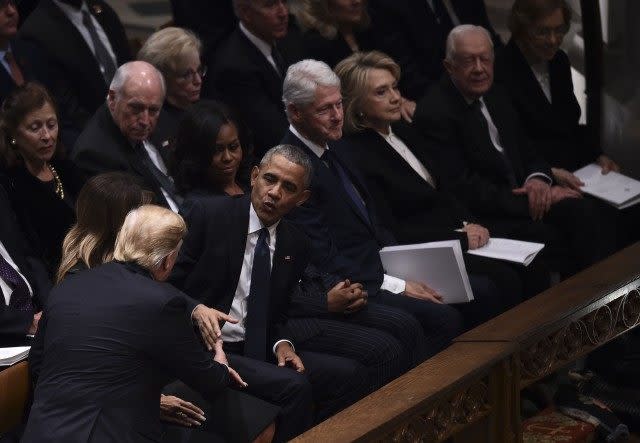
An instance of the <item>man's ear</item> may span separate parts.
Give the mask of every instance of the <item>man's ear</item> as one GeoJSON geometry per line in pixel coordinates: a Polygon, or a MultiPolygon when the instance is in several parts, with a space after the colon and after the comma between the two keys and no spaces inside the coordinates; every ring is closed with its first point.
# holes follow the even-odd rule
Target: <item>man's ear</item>
{"type": "Polygon", "coordinates": [[[290,119],[293,123],[297,123],[302,119],[301,115],[300,110],[295,104],[291,103],[287,105],[287,113],[290,119]]]}
{"type": "Polygon", "coordinates": [[[445,59],[443,61],[443,65],[448,74],[451,76],[454,68],[453,62],[449,60],[445,59]]]}
{"type": "Polygon", "coordinates": [[[116,97],[116,93],[114,90],[110,89],[109,90],[107,96],[107,103],[110,110],[113,111],[113,110],[115,106],[116,97]]]}
{"type": "Polygon", "coordinates": [[[296,204],[296,206],[300,206],[306,202],[310,197],[311,195],[311,190],[307,189],[303,191],[300,198],[296,204]]]}
{"type": "Polygon", "coordinates": [[[250,180],[251,187],[253,187],[255,184],[257,180],[259,173],[259,166],[255,166],[252,168],[250,180]]]}

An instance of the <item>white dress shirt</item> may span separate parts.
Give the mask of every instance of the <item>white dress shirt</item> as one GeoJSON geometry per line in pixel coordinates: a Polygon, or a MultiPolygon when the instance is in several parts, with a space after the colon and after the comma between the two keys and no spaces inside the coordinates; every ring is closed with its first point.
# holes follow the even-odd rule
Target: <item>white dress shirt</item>
{"type": "MultiPolygon", "coordinates": [[[[264,226],[258,217],[251,202],[249,210],[249,220],[248,231],[241,271],[229,314],[232,317],[238,319],[238,323],[234,324],[226,321],[221,330],[222,338],[224,342],[236,342],[245,340],[248,299],[250,295],[252,269],[255,249],[259,236],[260,231],[264,226]]],[[[279,221],[267,228],[269,235],[269,248],[271,267],[273,264],[273,260],[276,244],[276,231],[279,221]]],[[[273,353],[281,342],[288,342],[293,348],[293,344],[288,340],[279,340],[273,346],[273,353]]]]}
{"type": "MultiPolygon", "coordinates": [[[[171,180],[173,179],[168,175],[168,170],[158,150],[152,143],[147,140],[146,139],[143,143],[144,148],[154,165],[164,174],[171,180]]],[[[169,194],[163,187],[160,188],[172,211],[179,214],[179,208],[175,201],[171,198],[169,194]]]]}
{"type": "MultiPolygon", "coordinates": [[[[405,291],[406,285],[406,281],[399,278],[384,274],[382,283],[380,289],[388,291],[397,294],[405,291]]],[[[289,130],[296,136],[315,154],[320,158],[324,152],[329,149],[327,145],[321,146],[308,139],[302,135],[300,133],[293,125],[289,125],[289,130]]]]}
{"type": "MultiPolygon", "coordinates": [[[[30,296],[33,296],[33,291],[28,281],[25,277],[20,271],[18,267],[13,260],[6,249],[0,240],[0,255],[7,261],[9,265],[15,269],[26,284],[28,288],[30,296]]],[[[10,285],[1,278],[0,279],[0,287],[4,296],[4,300],[7,306],[9,306],[10,301],[13,290],[10,285]]]]}
{"type": "Polygon", "coordinates": [[[530,65],[530,67],[536,79],[548,101],[552,104],[552,98],[550,86],[550,76],[548,68],[548,63],[544,62],[530,65]]]}
{"type": "Polygon", "coordinates": [[[378,132],[385,140],[405,161],[419,176],[434,188],[436,188],[435,180],[426,168],[401,139],[394,134],[391,128],[389,128],[389,133],[385,134],[378,132]]]}
{"type": "MultiPolygon", "coordinates": [[[[14,77],[11,71],[11,69],[5,57],[7,53],[12,51],[10,45],[9,45],[4,49],[0,49],[0,63],[4,68],[6,70],[10,77],[14,77]]],[[[15,54],[14,57],[15,59],[15,54]]]]}
{"type": "Polygon", "coordinates": [[[268,43],[256,36],[247,29],[241,21],[239,26],[241,31],[256,47],[264,56],[267,60],[272,66],[279,75],[284,75],[280,73],[278,68],[271,54],[272,50],[272,46],[268,43]]]}
{"type": "Polygon", "coordinates": [[[98,37],[106,49],[113,62],[114,66],[118,67],[118,62],[110,42],[104,30],[100,24],[90,12],[86,3],[83,1],[80,10],[68,4],[63,3],[57,0],[52,0],[62,11],[68,18],[81,35],[87,45],[95,56],[95,48],[89,31],[85,26],[83,22],[83,11],[88,12],[91,18],[93,24],[96,29],[98,37]]]}

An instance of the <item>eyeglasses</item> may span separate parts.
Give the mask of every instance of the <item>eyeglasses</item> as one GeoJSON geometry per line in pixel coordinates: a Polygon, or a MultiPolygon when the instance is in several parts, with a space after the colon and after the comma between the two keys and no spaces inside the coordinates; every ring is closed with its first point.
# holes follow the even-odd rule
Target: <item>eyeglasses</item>
{"type": "Polygon", "coordinates": [[[200,79],[204,78],[207,73],[207,66],[198,66],[197,70],[189,69],[185,71],[176,74],[176,79],[187,82],[195,80],[196,73],[200,78],[200,79]]]}
{"type": "Polygon", "coordinates": [[[558,27],[553,28],[547,27],[537,27],[532,29],[531,34],[534,38],[543,39],[550,38],[552,35],[559,38],[563,38],[567,33],[569,29],[569,25],[563,25],[558,27]]]}

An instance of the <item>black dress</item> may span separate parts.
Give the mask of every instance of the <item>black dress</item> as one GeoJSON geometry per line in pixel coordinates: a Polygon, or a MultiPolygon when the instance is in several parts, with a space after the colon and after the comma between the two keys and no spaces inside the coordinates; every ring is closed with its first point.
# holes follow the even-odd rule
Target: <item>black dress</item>
{"type": "Polygon", "coordinates": [[[43,182],[32,175],[23,165],[7,170],[6,188],[21,226],[37,255],[42,258],[51,276],[55,275],[61,256],[62,243],[66,234],[75,221],[75,202],[78,194],[85,182],[85,178],[75,165],[68,160],[55,160],[51,162],[61,180],[64,191],[64,200],[55,193],[56,181],[43,182]]]}

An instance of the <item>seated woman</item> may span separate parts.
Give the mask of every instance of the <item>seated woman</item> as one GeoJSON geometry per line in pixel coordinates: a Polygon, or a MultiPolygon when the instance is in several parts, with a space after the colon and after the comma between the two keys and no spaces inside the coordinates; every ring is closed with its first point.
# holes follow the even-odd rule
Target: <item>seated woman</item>
{"type": "Polygon", "coordinates": [[[203,79],[208,69],[201,62],[202,44],[199,38],[191,31],[175,27],[167,27],[156,32],[148,38],[138,53],[138,60],[146,61],[156,67],[162,74],[166,83],[166,98],[155,130],[150,139],[158,149],[168,146],[175,136],[179,120],[188,106],[198,101],[200,97],[203,79]]]}
{"type": "MultiPolygon", "coordinates": [[[[487,229],[475,223],[472,214],[451,195],[439,190],[438,164],[427,156],[426,143],[415,129],[401,120],[399,107],[400,101],[397,85],[400,75],[400,68],[388,55],[374,51],[366,53],[356,53],[338,64],[336,71],[341,81],[345,118],[343,143],[339,146],[361,172],[386,226],[390,229],[400,243],[416,243],[445,240],[459,240],[464,251],[486,245],[490,235],[487,229]]],[[[491,307],[478,306],[473,308],[474,303],[461,307],[467,321],[472,324],[513,306],[519,302],[524,294],[531,297],[549,286],[548,273],[543,269],[517,267],[493,260],[464,254],[469,274],[486,275],[499,287],[502,296],[500,301],[481,301],[491,307]]]]}
{"type": "MultiPolygon", "coordinates": [[[[574,93],[569,57],[560,47],[571,25],[571,9],[565,0],[516,0],[512,7],[509,23],[512,36],[504,50],[496,57],[495,72],[496,81],[507,88],[528,136],[534,143],[537,150],[552,167],[554,178],[558,183],[579,192],[582,183],[572,172],[590,163],[595,163],[602,167],[603,173],[620,170],[620,166],[603,152],[598,139],[588,133],[587,128],[579,124],[581,111],[574,93]]],[[[631,237],[631,230],[635,231],[634,222],[640,214],[634,215],[635,208],[621,213],[618,222],[619,246],[638,239],[637,234],[631,237]]],[[[615,218],[615,211],[603,204],[600,212],[615,218]]]]}
{"type": "MultiPolygon", "coordinates": [[[[296,22],[302,33],[302,44],[306,52],[307,57],[325,62],[331,67],[335,67],[338,62],[355,52],[372,50],[380,48],[380,39],[385,37],[380,35],[373,26],[367,10],[367,0],[296,0],[289,3],[291,14],[296,18],[296,22]]],[[[402,115],[407,121],[411,121],[416,104],[411,100],[403,99],[401,103],[402,115]]]]}
{"type": "MultiPolygon", "coordinates": [[[[154,196],[152,192],[144,189],[138,178],[123,172],[111,172],[98,175],[89,179],[79,194],[76,205],[77,220],[65,238],[63,245],[63,256],[57,275],[57,283],[61,282],[70,275],[75,275],[85,270],[94,268],[113,260],[114,250],[117,235],[128,213],[141,206],[152,203],[154,196]]],[[[173,395],[162,395],[160,397],[160,417],[165,422],[187,427],[203,427],[203,437],[198,437],[199,432],[194,434],[189,441],[195,442],[200,438],[207,440],[208,428],[216,433],[212,423],[210,428],[205,422],[205,412],[195,404],[173,395]]],[[[206,409],[207,403],[197,394],[178,381],[165,387],[164,392],[188,397],[192,402],[196,402],[206,409]]],[[[265,407],[265,420],[256,419],[257,427],[262,424],[266,427],[275,414],[269,404],[264,405],[256,399],[257,406],[265,407]]],[[[184,433],[179,427],[167,426],[165,430],[165,442],[184,433]]],[[[30,362],[35,379],[40,371],[37,357],[35,362],[30,362]]],[[[261,432],[263,428],[255,430],[249,429],[250,440],[261,432]]],[[[269,441],[273,429],[267,429],[261,437],[269,441]]],[[[257,418],[263,415],[255,412],[257,418]]]]}
{"type": "Polygon", "coordinates": [[[7,169],[7,181],[5,185],[20,223],[34,249],[42,258],[50,274],[54,275],[60,260],[61,247],[64,236],[75,220],[74,209],[75,200],[84,182],[84,178],[74,164],[64,158],[64,151],[59,139],[58,117],[55,104],[49,92],[42,86],[36,83],[28,83],[10,93],[3,103],[0,121],[0,147],[1,159],[7,169]]]}
{"type": "MultiPolygon", "coordinates": [[[[116,260],[68,277],[53,290],[29,358],[36,381],[34,400],[22,441],[114,440],[132,443],[144,439],[159,441],[162,435],[157,404],[161,387],[172,377],[182,379],[214,405],[217,414],[210,427],[223,432],[226,441],[250,441],[243,425],[246,405],[243,401],[253,398],[227,388],[232,385],[247,386],[229,365],[219,340],[212,355],[197,341],[189,316],[191,311],[184,294],[165,282],[172,269],[186,231],[184,220],[170,210],[152,205],[144,205],[129,212],[117,237],[113,255],[116,260]]],[[[262,415],[270,408],[272,412],[264,427],[275,417],[274,408],[257,401],[258,409],[250,411],[262,415]]]]}

